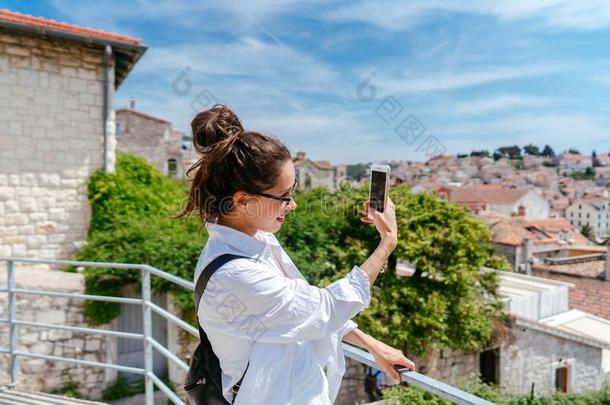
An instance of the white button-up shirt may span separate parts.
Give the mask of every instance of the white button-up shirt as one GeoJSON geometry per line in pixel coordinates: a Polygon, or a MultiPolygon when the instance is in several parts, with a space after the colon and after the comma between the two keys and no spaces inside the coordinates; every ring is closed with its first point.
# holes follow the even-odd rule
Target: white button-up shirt
{"type": "Polygon", "coordinates": [[[209,238],[200,256],[195,273],[195,282],[206,265],[221,254],[230,253],[248,257],[233,260],[220,267],[210,278],[199,305],[198,318],[210,341],[222,369],[223,396],[235,405],[270,404],[276,405],[293,404],[293,387],[304,377],[312,373],[305,366],[312,363],[326,369],[331,404],[335,401],[345,369],[345,362],[341,339],[358,325],[350,319],[370,304],[370,283],[368,275],[356,264],[347,275],[324,288],[319,288],[309,284],[283,249],[273,233],[259,230],[254,237],[227,226],[207,222],[206,226],[209,238]],[[249,367],[235,399],[231,389],[244,374],[249,361],[249,367]]]}

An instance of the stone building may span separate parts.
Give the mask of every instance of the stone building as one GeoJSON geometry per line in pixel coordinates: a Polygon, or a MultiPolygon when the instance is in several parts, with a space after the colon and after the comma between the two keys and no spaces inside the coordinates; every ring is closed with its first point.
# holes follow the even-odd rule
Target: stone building
{"type": "Polygon", "coordinates": [[[142,157],[164,174],[170,177],[179,179],[184,177],[185,173],[184,162],[186,155],[183,145],[184,133],[173,129],[171,123],[164,119],[136,110],[135,100],[131,99],[129,108],[121,108],[116,111],[116,136],[119,150],[134,154],[142,157]]]}
{"type": "Polygon", "coordinates": [[[492,242],[498,254],[505,257],[515,272],[528,273],[535,256],[566,247],[577,248],[586,248],[590,243],[587,238],[582,235],[578,229],[564,218],[530,219],[521,216],[511,217],[490,213],[477,216],[486,223],[492,234],[492,242]]]}
{"type": "Polygon", "coordinates": [[[298,180],[298,189],[303,190],[318,187],[323,187],[333,191],[335,188],[335,172],[333,167],[330,162],[325,160],[319,161],[314,161],[306,157],[306,153],[301,151],[297,153],[293,160],[298,180]]]}
{"type": "Polygon", "coordinates": [[[114,115],[112,108],[115,91],[145,51],[139,39],[11,12],[0,9],[0,256],[20,256],[55,259],[70,257],[81,245],[86,236],[90,214],[86,189],[87,179],[92,172],[102,168],[109,172],[113,171],[115,158],[114,115]]]}
{"type": "MultiPolygon", "coordinates": [[[[90,215],[86,186],[89,176],[98,168],[110,172],[114,171],[116,140],[113,105],[115,92],[145,51],[140,39],[7,11],[0,9],[0,256],[26,257],[50,259],[66,259],[76,252],[86,238],[90,215]]],[[[21,325],[18,329],[18,350],[42,354],[71,357],[83,360],[106,362],[115,351],[108,339],[99,336],[64,330],[47,330],[21,325]]],[[[77,382],[82,395],[98,399],[106,383],[117,376],[103,370],[44,360],[20,358],[20,382],[29,389],[49,391],[61,389],[66,383],[77,382]]],[[[17,320],[85,326],[82,300],[57,297],[40,297],[17,294],[17,320]]],[[[82,294],[85,288],[82,274],[51,271],[45,266],[38,268],[16,265],[16,288],[29,288],[82,294]]],[[[0,328],[0,347],[7,348],[8,328],[0,328]]],[[[6,294],[0,294],[0,314],[7,318],[6,294]]],[[[0,289],[6,288],[6,267],[3,263],[0,267],[0,289]]],[[[0,369],[0,384],[8,383],[7,366],[0,369]]],[[[2,354],[0,364],[8,364],[7,357],[2,354]]]]}
{"type": "Polygon", "coordinates": [[[604,239],[610,236],[610,198],[600,196],[577,199],[571,205],[566,208],[566,218],[574,225],[581,229],[585,226],[589,226],[592,235],[591,236],[598,239],[604,239]]]}
{"type": "Polygon", "coordinates": [[[524,188],[508,188],[498,185],[483,185],[475,187],[466,187],[450,188],[448,196],[448,200],[453,203],[463,206],[472,212],[476,214],[487,212],[492,212],[505,215],[517,215],[524,216],[531,219],[540,219],[549,217],[550,206],[548,202],[541,197],[534,189],[524,188]]]}

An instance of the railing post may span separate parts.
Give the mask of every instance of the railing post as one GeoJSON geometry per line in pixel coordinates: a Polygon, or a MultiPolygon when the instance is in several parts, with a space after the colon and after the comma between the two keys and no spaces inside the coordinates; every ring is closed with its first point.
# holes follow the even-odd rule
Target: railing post
{"type": "Polygon", "coordinates": [[[17,347],[17,334],[16,313],[15,286],[14,263],[10,258],[7,262],[7,281],[9,320],[9,346],[11,370],[11,385],[14,386],[18,383],[18,372],[19,368],[18,359],[16,355],[17,347]]]}
{"type": "Polygon", "coordinates": [[[152,345],[149,340],[152,335],[152,318],[150,306],[148,305],[151,301],[151,282],[150,271],[146,268],[142,268],[142,282],[143,316],[143,329],[144,341],[143,339],[145,378],[145,389],[146,405],[154,405],[154,391],[153,380],[151,376],[153,373],[153,352],[152,345]]]}

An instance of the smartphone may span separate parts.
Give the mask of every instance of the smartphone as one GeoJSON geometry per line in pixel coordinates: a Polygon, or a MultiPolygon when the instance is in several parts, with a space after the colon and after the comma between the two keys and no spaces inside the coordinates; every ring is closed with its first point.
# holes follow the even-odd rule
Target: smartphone
{"type": "MultiPolygon", "coordinates": [[[[370,182],[369,203],[369,207],[383,213],[386,206],[388,193],[390,173],[391,169],[388,165],[376,164],[372,164],[370,170],[370,182]]],[[[371,214],[368,212],[367,217],[372,218],[371,214]]]]}

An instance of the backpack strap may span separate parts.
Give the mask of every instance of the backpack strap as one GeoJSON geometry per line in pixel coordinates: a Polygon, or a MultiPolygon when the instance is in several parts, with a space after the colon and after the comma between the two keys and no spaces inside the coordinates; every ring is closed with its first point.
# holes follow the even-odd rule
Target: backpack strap
{"type": "MultiPolygon", "coordinates": [[[[209,342],[207,335],[199,323],[198,312],[200,302],[207,284],[213,273],[223,265],[232,260],[240,258],[248,258],[247,256],[243,256],[232,254],[222,254],[214,259],[204,268],[196,282],[194,296],[196,311],[196,316],[201,342],[209,342]]],[[[236,395],[242,382],[249,365],[249,361],[248,363],[245,372],[239,381],[233,386],[232,390],[236,395]]],[[[211,350],[211,345],[209,345],[209,346],[211,350]]]]}

